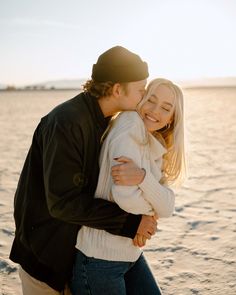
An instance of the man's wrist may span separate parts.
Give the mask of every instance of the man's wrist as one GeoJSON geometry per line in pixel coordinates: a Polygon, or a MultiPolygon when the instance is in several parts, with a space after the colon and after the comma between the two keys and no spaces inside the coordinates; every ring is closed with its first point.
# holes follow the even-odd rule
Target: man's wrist
{"type": "Polygon", "coordinates": [[[122,230],[121,231],[121,236],[129,237],[129,238],[133,239],[135,236],[139,227],[142,217],[142,215],[137,215],[129,213],[128,215],[125,223],[122,230]]]}

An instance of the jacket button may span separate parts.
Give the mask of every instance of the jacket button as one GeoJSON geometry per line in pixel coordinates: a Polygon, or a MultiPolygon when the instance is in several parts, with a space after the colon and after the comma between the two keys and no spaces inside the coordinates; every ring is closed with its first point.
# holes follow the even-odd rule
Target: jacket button
{"type": "Polygon", "coordinates": [[[73,179],[73,183],[77,186],[82,186],[84,183],[84,176],[80,173],[76,173],[75,175],[74,173],[73,179]]]}

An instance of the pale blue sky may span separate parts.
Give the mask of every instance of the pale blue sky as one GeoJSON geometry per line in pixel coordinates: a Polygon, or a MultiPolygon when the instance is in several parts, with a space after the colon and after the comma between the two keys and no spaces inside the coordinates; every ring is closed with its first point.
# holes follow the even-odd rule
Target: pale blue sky
{"type": "Polygon", "coordinates": [[[38,0],[0,0],[0,83],[20,85],[58,79],[90,78],[92,64],[96,62],[97,58],[102,52],[115,45],[121,45],[139,54],[149,65],[150,77],[164,77],[172,79],[188,79],[224,76],[236,76],[236,0],[230,0],[38,0]]]}

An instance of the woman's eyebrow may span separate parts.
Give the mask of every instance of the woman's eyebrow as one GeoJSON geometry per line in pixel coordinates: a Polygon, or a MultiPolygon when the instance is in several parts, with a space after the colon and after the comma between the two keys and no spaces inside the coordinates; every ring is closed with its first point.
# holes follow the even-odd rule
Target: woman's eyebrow
{"type": "Polygon", "coordinates": [[[155,94],[151,94],[151,97],[154,97],[155,99],[159,99],[158,98],[155,94]]]}
{"type": "MultiPolygon", "coordinates": [[[[163,103],[168,105],[172,107],[174,106],[170,103],[165,101],[163,103]]],[[[151,96],[158,100],[159,99],[157,95],[153,94],[151,96]]]]}

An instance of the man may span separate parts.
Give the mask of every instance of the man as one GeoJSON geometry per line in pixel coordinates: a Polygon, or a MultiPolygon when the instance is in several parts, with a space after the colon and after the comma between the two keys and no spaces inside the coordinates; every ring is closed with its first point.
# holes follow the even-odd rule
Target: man
{"type": "MultiPolygon", "coordinates": [[[[134,239],[137,233],[148,238],[155,232],[156,223],[151,217],[128,214],[119,208],[116,204],[94,197],[99,171],[98,160],[102,136],[108,125],[111,116],[120,111],[134,109],[143,95],[148,74],[147,64],[137,55],[122,47],[116,46],[104,52],[93,66],[92,79],[85,84],[85,91],[68,101],[58,106],[47,115],[42,118],[34,133],[32,144],[26,159],[19,181],[14,200],[14,215],[16,226],[15,237],[11,251],[10,258],[15,262],[20,264],[20,274],[24,295],[55,294],[61,294],[71,273],[74,258],[77,233],[81,225],[103,229],[113,234],[128,237],[134,239]]],[[[122,164],[122,170],[126,172],[127,180],[128,184],[139,183],[143,180],[145,172],[129,162],[122,164]]],[[[119,181],[119,165],[115,173],[116,181],[119,181]]]]}

